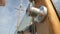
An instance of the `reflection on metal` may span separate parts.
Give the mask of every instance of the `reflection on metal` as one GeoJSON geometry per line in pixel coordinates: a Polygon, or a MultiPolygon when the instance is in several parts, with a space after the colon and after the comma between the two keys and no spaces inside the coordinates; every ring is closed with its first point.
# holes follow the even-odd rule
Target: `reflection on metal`
{"type": "Polygon", "coordinates": [[[31,24],[33,25],[29,28],[31,28],[31,32],[32,34],[36,34],[36,28],[35,24],[31,24]]]}
{"type": "Polygon", "coordinates": [[[17,34],[23,34],[23,32],[22,31],[18,31],[17,34]]]}
{"type": "Polygon", "coordinates": [[[18,31],[17,29],[17,34],[19,33],[20,34],[23,32],[21,31],[28,31],[29,30],[29,26],[32,25],[32,17],[30,17],[26,15],[25,15],[19,26],[18,31]]]}
{"type": "Polygon", "coordinates": [[[33,19],[34,17],[34,21],[38,22],[38,23],[42,21],[45,17],[47,14],[47,8],[45,6],[41,6],[38,8],[34,7],[34,3],[30,3],[30,5],[29,5],[27,10],[26,13],[28,15],[32,17],[33,19]]]}
{"type": "Polygon", "coordinates": [[[32,21],[32,17],[27,16],[25,15],[19,26],[18,32],[19,31],[23,31],[30,26],[32,21]]]}

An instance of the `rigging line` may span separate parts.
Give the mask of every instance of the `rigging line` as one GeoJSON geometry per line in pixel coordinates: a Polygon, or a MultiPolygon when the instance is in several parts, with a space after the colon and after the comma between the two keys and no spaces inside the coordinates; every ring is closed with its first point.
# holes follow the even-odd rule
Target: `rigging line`
{"type": "Polygon", "coordinates": [[[16,29],[15,34],[17,33],[20,23],[20,12],[22,8],[22,0],[20,0],[20,7],[18,11],[17,10],[18,18],[16,29]]]}

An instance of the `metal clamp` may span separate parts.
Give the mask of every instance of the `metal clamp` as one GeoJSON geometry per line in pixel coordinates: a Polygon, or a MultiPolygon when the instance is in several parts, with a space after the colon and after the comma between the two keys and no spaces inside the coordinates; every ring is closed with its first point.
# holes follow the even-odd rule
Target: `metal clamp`
{"type": "Polygon", "coordinates": [[[26,12],[26,14],[32,17],[33,19],[34,17],[34,21],[38,22],[38,23],[42,21],[45,17],[47,14],[47,8],[45,6],[41,6],[38,8],[34,7],[34,3],[33,2],[31,3],[30,4],[26,12]]]}

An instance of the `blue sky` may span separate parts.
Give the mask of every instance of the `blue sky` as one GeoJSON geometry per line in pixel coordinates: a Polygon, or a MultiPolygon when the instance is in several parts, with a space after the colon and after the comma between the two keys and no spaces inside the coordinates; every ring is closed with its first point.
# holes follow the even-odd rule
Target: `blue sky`
{"type": "MultiPolygon", "coordinates": [[[[16,27],[18,18],[17,17],[17,11],[19,11],[14,8],[20,9],[19,8],[20,4],[20,0],[6,0],[6,6],[2,7],[4,6],[0,6],[0,34],[14,34],[16,27]]],[[[27,1],[29,0],[23,0],[23,9],[26,10],[27,6],[28,6],[28,2],[27,1]]],[[[25,13],[25,11],[22,11],[20,13],[21,21],[25,13]]]]}

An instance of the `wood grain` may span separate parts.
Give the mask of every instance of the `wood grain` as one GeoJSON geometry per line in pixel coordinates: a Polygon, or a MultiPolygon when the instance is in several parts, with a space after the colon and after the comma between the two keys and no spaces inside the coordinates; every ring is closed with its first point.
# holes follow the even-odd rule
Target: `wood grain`
{"type": "Polygon", "coordinates": [[[42,23],[45,23],[44,25],[43,24],[41,25],[41,24],[36,24],[36,27],[37,27],[37,32],[38,32],[38,34],[40,34],[41,31],[43,32],[43,34],[60,34],[60,25],[59,25],[60,24],[57,16],[54,9],[53,6],[50,0],[35,0],[36,3],[35,3],[36,5],[34,6],[38,7],[42,5],[45,5],[47,7],[48,10],[48,16],[47,17],[48,17],[48,19],[46,18],[46,20],[43,22],[42,23]],[[42,30],[41,30],[41,27],[43,27],[42,30]],[[47,31],[46,29],[48,29],[47,31]],[[48,32],[48,31],[50,31],[48,32]],[[43,26],[42,26],[43,25],[43,26]],[[38,27],[37,26],[38,26],[38,27]],[[41,31],[40,31],[41,30],[41,31]],[[51,32],[52,31],[52,32],[51,32]]]}

